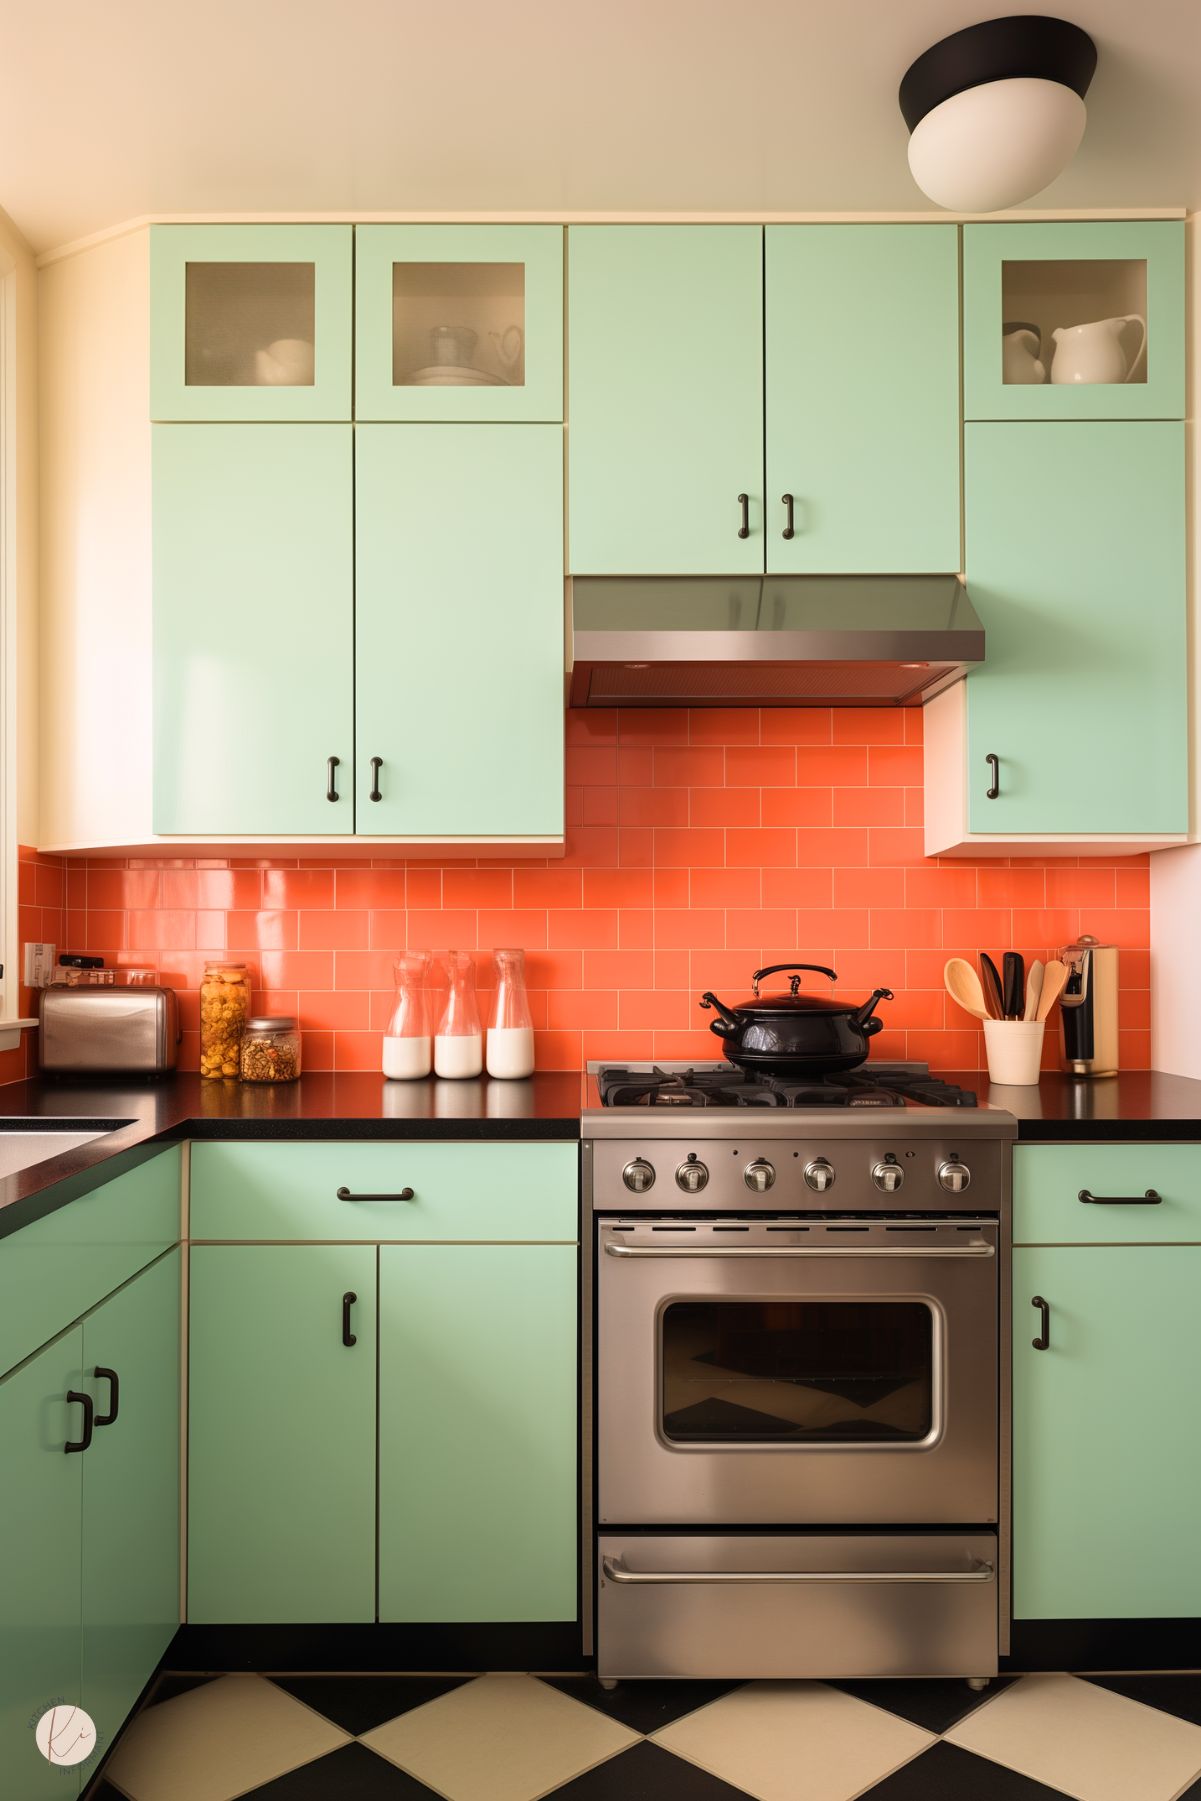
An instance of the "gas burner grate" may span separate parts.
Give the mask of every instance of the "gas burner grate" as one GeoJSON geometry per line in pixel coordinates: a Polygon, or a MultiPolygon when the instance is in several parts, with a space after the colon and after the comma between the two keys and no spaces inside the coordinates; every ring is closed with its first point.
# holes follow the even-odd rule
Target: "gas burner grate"
{"type": "Polygon", "coordinates": [[[732,1065],[666,1070],[660,1067],[606,1066],[599,1071],[598,1082],[602,1104],[607,1107],[706,1108],[895,1108],[910,1104],[929,1107],[976,1107],[977,1094],[933,1076],[922,1066],[906,1067],[883,1064],[825,1078],[798,1078],[740,1071],[732,1065]]]}

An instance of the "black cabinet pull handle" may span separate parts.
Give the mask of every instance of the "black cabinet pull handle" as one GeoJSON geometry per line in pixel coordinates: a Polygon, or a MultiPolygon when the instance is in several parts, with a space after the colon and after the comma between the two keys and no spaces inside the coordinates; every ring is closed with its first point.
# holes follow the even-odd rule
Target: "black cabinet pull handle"
{"type": "Polygon", "coordinates": [[[350,1315],[352,1306],[357,1300],[357,1293],[353,1291],[347,1291],[342,1298],[342,1340],[343,1346],[349,1348],[354,1346],[357,1342],[356,1335],[350,1330],[351,1322],[350,1315]]]}
{"type": "Polygon", "coordinates": [[[1078,1199],[1081,1203],[1107,1205],[1162,1205],[1163,1196],[1157,1191],[1150,1187],[1143,1195],[1119,1196],[1097,1196],[1087,1189],[1079,1190],[1078,1199]]]}
{"type": "Polygon", "coordinates": [[[749,496],[745,493],[740,493],[737,498],[741,511],[741,523],[737,534],[740,539],[746,539],[750,534],[749,511],[749,496]]]}
{"type": "Polygon", "coordinates": [[[999,757],[993,753],[988,753],[985,759],[990,769],[991,779],[990,784],[986,792],[986,798],[993,800],[999,797],[1000,790],[999,785],[999,757]]]}
{"type": "Polygon", "coordinates": [[[1049,1334],[1050,1312],[1049,1303],[1042,1297],[1037,1295],[1032,1297],[1031,1305],[1040,1310],[1041,1320],[1040,1334],[1031,1341],[1034,1349],[1038,1351],[1045,1351],[1049,1349],[1049,1334]]]}
{"type": "Polygon", "coordinates": [[[327,760],[327,787],[326,798],[328,802],[334,803],[339,800],[336,784],[336,771],[340,765],[340,758],[331,755],[327,760]]]}
{"type": "Polygon", "coordinates": [[[382,795],[379,783],[380,771],[383,765],[383,759],[374,755],[370,760],[372,775],[372,787],[369,794],[369,801],[378,802],[382,800],[382,795]]]}
{"type": "Polygon", "coordinates": [[[102,1366],[96,1366],[93,1373],[96,1380],[107,1379],[110,1384],[109,1409],[105,1414],[95,1413],[94,1423],[97,1428],[107,1426],[117,1421],[119,1410],[119,1377],[115,1369],[102,1366]]]}
{"type": "Polygon", "coordinates": [[[786,540],[790,540],[795,536],[794,521],[794,496],[790,493],[786,493],[781,497],[786,510],[786,523],[781,536],[786,540]]]}
{"type": "Polygon", "coordinates": [[[344,1202],[373,1202],[412,1201],[415,1197],[414,1190],[409,1186],[395,1193],[355,1194],[345,1187],[339,1187],[336,1192],[336,1198],[344,1202]]]}
{"type": "Polygon", "coordinates": [[[76,1453],[86,1451],[91,1445],[93,1436],[94,1414],[93,1401],[91,1395],[83,1392],[71,1390],[66,1395],[67,1402],[79,1403],[83,1409],[83,1436],[78,1442],[67,1440],[63,1450],[67,1453],[76,1453]]]}

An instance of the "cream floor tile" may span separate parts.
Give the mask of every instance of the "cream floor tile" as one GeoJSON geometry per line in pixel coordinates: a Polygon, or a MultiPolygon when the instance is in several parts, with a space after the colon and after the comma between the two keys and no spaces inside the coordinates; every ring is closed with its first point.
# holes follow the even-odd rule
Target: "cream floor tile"
{"type": "Polygon", "coordinates": [[[105,1773],[132,1801],[228,1801],[348,1742],[351,1736],[258,1675],[230,1674],[143,1711],[126,1731],[105,1773]]]}
{"type": "Polygon", "coordinates": [[[361,1741],[452,1801],[531,1801],[636,1742],[640,1735],[532,1677],[517,1675],[483,1676],[364,1734],[361,1741]]]}
{"type": "Polygon", "coordinates": [[[1083,1801],[1171,1801],[1192,1777],[1201,1772],[1201,1727],[1068,1675],[1027,1676],[963,1719],[944,1735],[950,1741],[1083,1801]]]}
{"type": "Polygon", "coordinates": [[[653,1734],[653,1741],[762,1801],[848,1801],[935,1742],[934,1734],[822,1683],[757,1682],[737,1690],[653,1734]]]}

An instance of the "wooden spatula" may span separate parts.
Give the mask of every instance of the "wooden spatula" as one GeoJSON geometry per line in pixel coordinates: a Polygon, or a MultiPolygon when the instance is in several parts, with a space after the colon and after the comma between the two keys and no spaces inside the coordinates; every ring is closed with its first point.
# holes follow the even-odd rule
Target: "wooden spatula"
{"type": "Polygon", "coordinates": [[[1027,975],[1024,1017],[1025,1021],[1032,1021],[1036,1019],[1044,981],[1044,965],[1040,959],[1032,962],[1027,975]]]}
{"type": "Polygon", "coordinates": [[[1067,984],[1070,972],[1067,966],[1060,960],[1054,959],[1046,963],[1041,994],[1035,1018],[1044,1022],[1067,984]]]}

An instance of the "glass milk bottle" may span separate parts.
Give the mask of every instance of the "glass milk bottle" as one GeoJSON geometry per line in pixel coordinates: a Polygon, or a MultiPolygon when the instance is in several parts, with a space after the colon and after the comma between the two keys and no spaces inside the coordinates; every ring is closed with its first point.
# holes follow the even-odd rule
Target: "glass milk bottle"
{"type": "Polygon", "coordinates": [[[409,952],[398,957],[394,965],[396,988],[394,1006],[383,1041],[383,1075],[391,1079],[412,1080],[429,1076],[432,1064],[432,1050],[426,991],[430,962],[429,954],[422,952],[409,952]]]}
{"type": "Polygon", "coordinates": [[[525,979],[525,952],[519,949],[497,949],[494,953],[497,979],[494,1003],[487,1039],[487,1070],[490,1077],[505,1079],[528,1078],[534,1071],[534,1035],[525,979]]]}
{"type": "Polygon", "coordinates": [[[449,993],[434,1041],[434,1072],[440,1078],[457,1079],[479,1077],[483,1064],[483,1034],[477,999],[473,958],[468,952],[450,951],[447,958],[449,993]]]}

